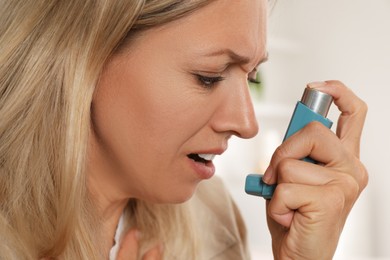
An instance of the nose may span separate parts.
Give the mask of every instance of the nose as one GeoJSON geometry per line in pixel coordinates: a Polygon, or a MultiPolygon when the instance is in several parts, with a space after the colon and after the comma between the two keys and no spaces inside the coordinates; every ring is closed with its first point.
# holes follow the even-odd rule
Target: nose
{"type": "Polygon", "coordinates": [[[228,132],[241,138],[249,139],[253,137],[257,134],[259,129],[254,110],[247,81],[246,80],[236,84],[235,84],[224,89],[224,97],[219,106],[214,116],[214,119],[212,125],[215,131],[220,132],[228,132]]]}

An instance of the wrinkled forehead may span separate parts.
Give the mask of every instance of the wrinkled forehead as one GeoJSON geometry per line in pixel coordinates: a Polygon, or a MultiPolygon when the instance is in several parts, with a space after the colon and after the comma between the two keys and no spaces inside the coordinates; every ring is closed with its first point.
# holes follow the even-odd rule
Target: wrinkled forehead
{"type": "MultiPolygon", "coordinates": [[[[229,49],[234,53],[241,57],[253,58],[253,56],[266,56],[265,48],[266,44],[267,0],[245,1],[216,0],[187,16],[154,29],[152,29],[151,38],[158,38],[164,42],[170,42],[169,44],[179,52],[185,53],[191,49],[193,52],[201,54],[208,53],[217,53],[224,49],[229,49]]],[[[263,58],[258,57],[259,61],[263,58]]]]}

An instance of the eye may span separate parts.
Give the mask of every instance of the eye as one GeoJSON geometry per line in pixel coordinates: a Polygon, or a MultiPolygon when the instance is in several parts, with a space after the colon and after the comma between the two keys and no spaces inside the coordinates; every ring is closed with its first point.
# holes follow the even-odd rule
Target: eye
{"type": "Polygon", "coordinates": [[[199,82],[203,87],[207,88],[211,88],[217,84],[219,82],[225,79],[221,76],[216,76],[214,77],[201,75],[197,74],[196,76],[199,82]]]}
{"type": "Polygon", "coordinates": [[[248,82],[250,83],[257,84],[261,84],[259,72],[258,71],[256,67],[253,71],[248,74],[248,82]]]}

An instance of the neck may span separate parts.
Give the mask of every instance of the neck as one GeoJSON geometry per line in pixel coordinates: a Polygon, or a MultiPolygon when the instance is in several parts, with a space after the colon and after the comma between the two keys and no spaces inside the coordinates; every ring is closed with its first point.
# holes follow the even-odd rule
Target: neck
{"type": "Polygon", "coordinates": [[[99,216],[103,221],[103,225],[102,229],[104,236],[103,238],[109,251],[113,245],[115,233],[119,220],[129,200],[129,194],[120,189],[121,181],[110,163],[109,156],[101,151],[97,140],[92,133],[88,149],[87,174],[87,183],[88,189],[97,207],[99,216]]]}
{"type": "Polygon", "coordinates": [[[103,189],[99,189],[100,184],[93,181],[95,180],[89,180],[89,190],[96,204],[98,211],[99,216],[103,222],[102,229],[103,239],[105,247],[105,251],[108,253],[114,244],[114,238],[118,223],[121,216],[128,202],[128,198],[115,198],[109,193],[105,193],[103,189]]]}

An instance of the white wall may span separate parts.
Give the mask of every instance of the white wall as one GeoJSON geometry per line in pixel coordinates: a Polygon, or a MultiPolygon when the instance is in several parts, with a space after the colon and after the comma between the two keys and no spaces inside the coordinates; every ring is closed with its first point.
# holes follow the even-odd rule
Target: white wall
{"type": "MultiPolygon", "coordinates": [[[[300,98],[306,83],[313,81],[336,79],[343,81],[369,105],[369,111],[363,136],[361,158],[370,172],[370,182],[351,214],[342,236],[335,259],[390,259],[390,204],[388,200],[390,196],[390,150],[390,60],[390,0],[278,0],[270,16],[268,46],[270,59],[263,67],[265,86],[263,96],[257,107],[260,129],[259,136],[252,140],[233,140],[227,154],[217,160],[217,172],[225,179],[240,207],[249,226],[251,245],[254,255],[272,259],[268,232],[266,227],[264,203],[261,199],[246,195],[243,190],[246,173],[263,170],[274,148],[279,144],[296,101],[300,98]]],[[[337,121],[337,111],[332,110],[329,117],[337,121]]]]}

